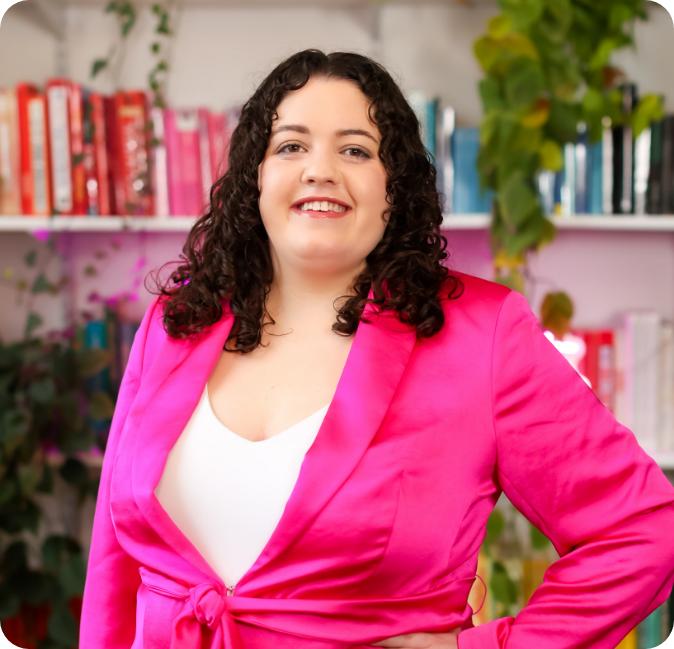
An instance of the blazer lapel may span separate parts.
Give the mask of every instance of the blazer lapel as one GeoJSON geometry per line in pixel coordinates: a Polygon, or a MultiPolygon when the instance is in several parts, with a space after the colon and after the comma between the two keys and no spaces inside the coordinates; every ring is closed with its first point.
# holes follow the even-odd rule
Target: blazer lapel
{"type": "MultiPolygon", "coordinates": [[[[368,304],[366,315],[372,324],[360,323],[334,396],[315,441],[305,456],[296,485],[287,503],[278,525],[257,561],[238,583],[237,592],[242,595],[240,585],[259,574],[264,582],[263,567],[287,548],[308,526],[346,480],[361,459],[379,429],[407,365],[416,341],[416,329],[400,323],[395,314],[388,312],[376,316],[368,304]]],[[[261,582],[256,579],[256,586],[263,586],[261,582]]]]}

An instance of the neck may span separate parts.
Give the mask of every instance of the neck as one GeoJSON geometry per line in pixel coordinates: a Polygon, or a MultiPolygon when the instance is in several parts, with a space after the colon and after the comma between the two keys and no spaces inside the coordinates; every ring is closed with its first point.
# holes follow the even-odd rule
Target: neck
{"type": "Polygon", "coordinates": [[[350,269],[338,273],[322,274],[286,267],[280,264],[274,264],[274,277],[267,300],[267,312],[275,320],[274,333],[281,333],[291,330],[295,331],[310,329],[330,330],[337,314],[344,301],[339,299],[353,294],[353,284],[362,268],[350,269]]]}

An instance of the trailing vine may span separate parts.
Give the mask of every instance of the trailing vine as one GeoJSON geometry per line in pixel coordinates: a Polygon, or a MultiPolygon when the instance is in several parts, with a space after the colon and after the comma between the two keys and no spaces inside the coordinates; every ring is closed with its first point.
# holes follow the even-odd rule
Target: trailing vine
{"type": "Polygon", "coordinates": [[[563,165],[562,146],[576,141],[579,123],[584,122],[594,143],[601,138],[603,117],[609,117],[614,125],[631,123],[635,137],[652,121],[662,117],[661,99],[654,95],[644,95],[631,115],[622,112],[622,97],[616,83],[624,79],[623,73],[611,65],[611,55],[617,50],[634,44],[633,30],[636,20],[647,20],[644,0],[499,0],[500,14],[488,22],[488,32],[474,43],[474,52],[485,74],[478,87],[485,114],[480,128],[482,148],[478,163],[482,186],[493,190],[495,195],[491,233],[496,280],[523,293],[527,256],[555,238],[556,228],[544,213],[537,189],[539,173],[545,170],[559,171],[563,165]]]}

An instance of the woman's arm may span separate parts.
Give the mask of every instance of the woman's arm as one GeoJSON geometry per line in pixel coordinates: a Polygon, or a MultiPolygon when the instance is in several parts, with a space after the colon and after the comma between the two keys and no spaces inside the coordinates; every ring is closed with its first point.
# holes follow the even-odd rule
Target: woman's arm
{"type": "Polygon", "coordinates": [[[561,558],[546,571],[545,580],[516,618],[505,618],[463,631],[458,635],[458,649],[614,649],[626,634],[668,597],[674,581],[674,489],[655,462],[640,448],[633,434],[615,421],[565,359],[542,334],[523,296],[513,292],[504,301],[496,328],[493,351],[493,411],[499,481],[511,502],[552,541],[561,558]]]}
{"type": "Polygon", "coordinates": [[[143,369],[145,346],[149,329],[159,300],[155,298],[148,308],[133,341],[128,363],[121,385],[105,453],[96,505],[92,537],[82,609],[79,646],[85,649],[129,649],[133,642],[135,633],[136,595],[140,583],[139,564],[119,546],[110,512],[110,481],[120,439],[130,409],[138,390],[143,369]]]}

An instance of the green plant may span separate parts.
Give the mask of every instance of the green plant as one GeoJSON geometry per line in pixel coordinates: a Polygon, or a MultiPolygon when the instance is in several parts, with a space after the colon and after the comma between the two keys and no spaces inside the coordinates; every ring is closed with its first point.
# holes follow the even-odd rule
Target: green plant
{"type": "MultiPolygon", "coordinates": [[[[156,20],[156,24],[153,31],[153,38],[149,47],[155,61],[154,66],[148,75],[148,84],[153,93],[155,107],[166,108],[165,93],[165,88],[167,81],[173,32],[172,25],[173,19],[176,9],[176,0],[165,0],[161,2],[156,2],[151,5],[151,11],[156,20]]],[[[127,39],[137,22],[138,10],[136,0],[110,0],[105,8],[105,13],[113,15],[117,20],[119,32],[117,41],[113,44],[105,57],[98,58],[93,61],[90,75],[92,79],[105,69],[110,70],[116,88],[120,87],[119,79],[121,67],[125,58],[127,39]]]]}
{"type": "Polygon", "coordinates": [[[621,93],[614,87],[623,74],[609,63],[614,51],[633,44],[634,21],[647,19],[643,0],[499,0],[500,14],[488,22],[488,32],[474,43],[474,52],[485,74],[478,86],[485,114],[480,128],[482,148],[478,163],[483,188],[491,188],[495,195],[491,234],[496,280],[523,292],[527,255],[553,240],[556,233],[554,225],[543,212],[537,189],[538,176],[542,170],[558,171],[562,166],[562,145],[576,141],[579,123],[586,122],[592,142],[601,138],[602,118],[609,116],[614,124],[631,123],[635,137],[653,120],[662,117],[661,99],[654,95],[645,95],[631,114],[622,114],[621,93]]]}
{"type": "MultiPolygon", "coordinates": [[[[75,454],[102,446],[96,434],[101,421],[110,421],[114,409],[113,394],[97,389],[91,379],[110,365],[110,351],[83,348],[75,328],[38,337],[35,333],[43,322],[35,307],[35,298],[44,293],[58,294],[68,283],[64,277],[53,283],[48,279],[47,270],[56,252],[52,233],[42,251],[32,250],[25,255],[25,274],[6,267],[3,279],[13,284],[26,317],[23,340],[7,343],[0,340],[0,620],[23,619],[25,628],[40,649],[67,649],[77,645],[79,634],[76,613],[83,592],[86,570],[81,547],[77,540],[65,534],[51,534],[44,538],[40,496],[53,494],[56,474],[66,483],[80,506],[87,497],[97,497],[98,480],[75,454]],[[58,451],[65,459],[60,461],[53,451],[58,451]]],[[[96,275],[96,266],[90,263],[84,270],[85,275],[96,275]]],[[[98,263],[106,257],[103,250],[93,254],[98,263]]],[[[112,241],[113,250],[120,246],[112,241]]]]}

